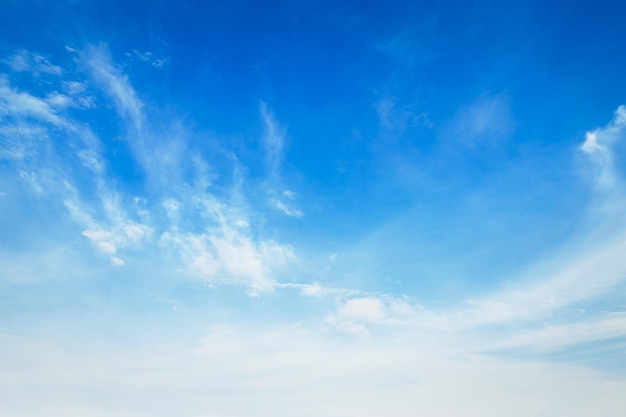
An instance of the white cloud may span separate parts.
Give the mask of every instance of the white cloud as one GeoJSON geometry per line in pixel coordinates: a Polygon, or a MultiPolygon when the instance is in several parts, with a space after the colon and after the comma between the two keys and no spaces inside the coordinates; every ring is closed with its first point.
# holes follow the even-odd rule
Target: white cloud
{"type": "Polygon", "coordinates": [[[3,138],[0,142],[0,158],[19,161],[23,161],[35,157],[38,152],[38,142],[48,140],[47,130],[39,126],[33,126],[27,123],[21,122],[13,124],[0,125],[0,138],[3,138]]]}
{"type": "Polygon", "coordinates": [[[283,212],[285,214],[289,216],[298,218],[303,216],[305,214],[301,210],[294,208],[285,200],[292,201],[296,199],[296,193],[290,190],[285,190],[282,194],[282,199],[276,199],[275,204],[276,208],[283,212]]]}
{"type": "Polygon", "coordinates": [[[282,162],[282,155],[285,139],[285,133],[284,129],[277,121],[273,113],[266,103],[261,102],[260,107],[260,112],[264,130],[262,141],[264,147],[269,178],[277,178],[280,174],[280,170],[282,162]]]}
{"type": "Polygon", "coordinates": [[[122,226],[122,229],[130,241],[138,241],[144,237],[147,233],[147,229],[145,226],[134,223],[127,223],[122,226]]]}
{"type": "MultiPolygon", "coordinates": [[[[526,325],[549,319],[560,312],[577,304],[590,301],[613,291],[626,278],[626,259],[622,256],[626,248],[626,232],[609,237],[602,236],[607,240],[601,243],[585,238],[589,243],[581,246],[594,248],[587,251],[576,251],[572,249],[557,253],[549,254],[548,259],[536,264],[523,274],[518,276],[515,282],[500,290],[461,302],[447,309],[425,310],[416,305],[413,322],[418,328],[440,331],[455,331],[472,330],[492,326],[515,326],[526,325]]],[[[584,242],[585,237],[578,237],[584,242]]]]}
{"type": "Polygon", "coordinates": [[[209,283],[225,283],[242,285],[246,287],[250,295],[257,295],[262,292],[272,291],[277,282],[274,275],[276,271],[292,263],[296,258],[292,247],[272,240],[254,236],[247,208],[230,204],[227,200],[218,198],[208,192],[204,187],[189,189],[177,199],[168,198],[162,203],[172,227],[161,235],[160,243],[165,251],[176,254],[179,258],[183,267],[191,276],[209,283]],[[205,225],[201,231],[188,229],[188,225],[178,224],[185,209],[191,209],[201,215],[201,224],[205,225]],[[178,200],[187,202],[188,206],[184,208],[178,200]]]}
{"type": "Polygon", "coordinates": [[[607,126],[588,133],[581,148],[599,169],[591,173],[591,178],[598,181],[602,190],[609,190],[613,192],[603,194],[599,200],[593,200],[589,219],[562,245],[561,249],[548,254],[509,279],[510,284],[494,292],[477,296],[449,308],[427,311],[416,306],[414,319],[420,323],[416,327],[453,331],[482,328],[490,326],[507,325],[519,326],[550,319],[568,308],[609,294],[622,284],[626,277],[626,225],[623,220],[626,208],[626,198],[621,191],[621,181],[613,163],[614,153],[613,146],[623,137],[626,124],[626,108],[620,106],[613,121],[607,126]],[[601,219],[594,215],[594,208],[605,205],[608,200],[614,210],[602,212],[601,219]]]}
{"type": "Polygon", "coordinates": [[[358,337],[371,336],[369,326],[377,324],[382,324],[387,318],[387,313],[386,308],[382,300],[372,296],[360,297],[350,298],[344,301],[334,314],[327,315],[325,321],[340,331],[358,337]]]}
{"type": "Polygon", "coordinates": [[[68,128],[69,124],[62,118],[55,111],[45,99],[38,98],[33,96],[28,93],[18,91],[10,86],[6,78],[0,76],[0,117],[9,115],[13,117],[26,118],[30,117],[42,121],[50,123],[55,126],[68,128]]]}
{"type": "Polygon", "coordinates": [[[44,194],[44,188],[40,181],[37,173],[31,171],[19,170],[19,177],[28,184],[33,191],[38,194],[44,194]]]}
{"type": "Polygon", "coordinates": [[[63,109],[71,105],[72,103],[72,99],[66,95],[58,93],[59,92],[55,92],[48,95],[45,100],[51,107],[63,109]]]}
{"type": "Polygon", "coordinates": [[[93,79],[103,87],[105,91],[114,101],[120,115],[130,121],[136,132],[141,132],[144,118],[142,111],[144,105],[131,85],[127,76],[114,66],[108,53],[105,47],[102,45],[98,47],[88,47],[80,56],[89,69],[93,79]]]}
{"type": "Polygon", "coordinates": [[[261,101],[260,108],[260,112],[264,130],[262,139],[262,143],[265,154],[265,159],[267,170],[267,188],[266,192],[270,195],[269,201],[271,206],[288,216],[298,218],[305,216],[301,209],[293,207],[293,200],[295,200],[296,193],[290,190],[285,190],[278,197],[276,189],[280,187],[281,179],[281,168],[283,156],[283,150],[285,142],[285,129],[279,124],[269,106],[265,103],[261,101]]]}
{"type": "Polygon", "coordinates": [[[624,313],[608,314],[598,319],[572,323],[561,325],[547,325],[537,330],[523,331],[518,333],[493,347],[500,349],[505,348],[523,348],[527,350],[543,352],[548,351],[552,351],[576,345],[594,342],[626,336],[626,316],[624,313]]]}
{"type": "MultiPolygon", "coordinates": [[[[11,87],[6,79],[2,78],[0,82],[0,116],[7,115],[13,119],[2,127],[3,133],[10,135],[12,139],[19,138],[20,149],[8,145],[12,157],[24,163],[22,179],[28,182],[37,193],[57,198],[61,201],[65,201],[65,205],[73,219],[84,228],[82,235],[90,241],[98,252],[110,257],[112,263],[119,266],[123,261],[116,255],[120,246],[124,247],[137,241],[138,232],[135,223],[130,221],[112,198],[113,193],[105,178],[105,167],[100,152],[101,143],[90,129],[75,121],[62,112],[69,106],[73,106],[73,97],[54,91],[50,92],[43,98],[39,98],[11,87]],[[53,134],[69,143],[81,164],[92,172],[96,185],[96,193],[102,204],[100,208],[111,221],[97,221],[87,214],[88,209],[79,200],[72,176],[78,174],[65,166],[60,168],[56,153],[59,144],[46,140],[53,134]]],[[[11,145],[14,141],[8,140],[7,144],[11,145]]],[[[75,90],[78,85],[72,84],[75,90]]]]}
{"type": "Polygon", "coordinates": [[[64,81],[63,80],[62,85],[67,94],[74,96],[75,95],[81,94],[85,92],[87,88],[86,83],[77,81],[64,81]]]}
{"type": "Polygon", "coordinates": [[[89,109],[95,107],[94,99],[87,90],[87,86],[86,82],[72,81],[63,81],[62,86],[67,96],[71,97],[71,102],[70,104],[74,107],[89,109]]]}
{"type": "Polygon", "coordinates": [[[315,282],[312,284],[302,285],[301,292],[303,295],[315,297],[322,297],[326,295],[330,292],[328,288],[321,286],[319,283],[315,282]]]}
{"type": "Polygon", "coordinates": [[[89,240],[99,253],[109,257],[112,264],[119,267],[125,263],[118,255],[119,248],[137,247],[150,236],[151,231],[148,226],[135,222],[128,218],[127,214],[119,207],[117,202],[110,198],[104,198],[102,208],[109,218],[109,222],[104,220],[99,222],[95,220],[87,213],[87,209],[74,197],[74,199],[66,199],[65,204],[73,220],[85,229],[80,234],[89,240]]]}
{"type": "Polygon", "coordinates": [[[268,240],[255,241],[246,233],[246,229],[227,223],[223,223],[217,228],[210,228],[204,233],[182,233],[174,230],[166,232],[160,237],[161,244],[168,250],[173,250],[178,253],[184,265],[190,273],[198,278],[210,283],[232,283],[246,286],[250,295],[257,295],[262,292],[272,291],[276,283],[272,275],[274,269],[285,265],[294,260],[295,256],[291,247],[268,240]]]}
{"type": "MultiPolygon", "coordinates": [[[[168,141],[160,135],[155,141],[151,129],[151,118],[143,113],[144,104],[138,97],[126,74],[114,66],[106,49],[101,46],[88,48],[80,55],[87,66],[93,79],[107,94],[115,102],[118,114],[128,123],[128,139],[135,158],[145,169],[149,181],[161,182],[165,188],[161,199],[166,219],[160,219],[162,232],[159,241],[165,251],[177,254],[184,270],[191,275],[210,283],[233,283],[244,285],[251,294],[272,290],[276,281],[273,275],[275,270],[293,261],[295,256],[291,247],[271,240],[254,237],[252,232],[245,205],[234,204],[226,198],[218,198],[210,192],[213,178],[210,168],[199,154],[187,149],[185,137],[174,137],[166,150],[163,144],[168,141]],[[179,170],[190,161],[195,169],[192,186],[173,175],[164,175],[164,169],[179,170]],[[182,225],[183,211],[191,209],[200,214],[196,227],[189,224],[188,219],[182,225]],[[149,144],[158,143],[159,149],[149,144]]],[[[264,138],[270,170],[279,170],[283,139],[282,130],[267,107],[263,102],[260,111],[266,129],[264,138]]],[[[66,87],[82,94],[82,86],[73,84],[66,87]]],[[[241,185],[240,179],[235,178],[233,195],[241,185]]],[[[284,207],[292,215],[298,216],[300,211],[284,207]]],[[[140,58],[151,59],[151,54],[135,54],[140,58]]],[[[121,222],[111,223],[119,233],[121,222]]],[[[233,155],[236,172],[238,162],[233,155]]],[[[123,214],[116,217],[124,218],[123,214]]]]}
{"type": "Polygon", "coordinates": [[[124,137],[132,152],[135,160],[146,172],[148,181],[167,187],[180,176],[186,170],[190,160],[194,165],[198,165],[195,157],[188,147],[187,136],[191,133],[186,129],[184,124],[174,118],[164,120],[154,117],[144,111],[145,105],[132,85],[127,74],[115,65],[106,47],[101,45],[97,47],[88,47],[80,54],[80,58],[87,68],[91,77],[91,81],[111,99],[115,105],[116,110],[126,130],[124,137]]]}
{"type": "Polygon", "coordinates": [[[123,266],[125,263],[122,259],[116,256],[112,256],[110,260],[111,260],[111,264],[117,267],[123,266]]]}
{"type": "Polygon", "coordinates": [[[104,167],[103,162],[98,153],[92,150],[83,149],[78,151],[77,155],[83,166],[89,169],[100,176],[104,171],[104,167]]]}
{"type": "Polygon", "coordinates": [[[180,209],[180,204],[177,200],[170,198],[171,199],[167,199],[163,202],[163,206],[166,210],[169,216],[176,216],[178,213],[180,209]]]}
{"type": "Polygon", "coordinates": [[[369,323],[375,323],[380,321],[385,318],[386,314],[384,306],[381,300],[371,297],[365,297],[361,298],[355,298],[347,300],[344,305],[338,309],[338,316],[343,319],[358,321],[369,323]]]}
{"type": "Polygon", "coordinates": [[[84,230],[81,234],[89,239],[97,248],[100,252],[106,255],[115,255],[117,252],[116,246],[113,241],[113,237],[111,233],[107,231],[101,230],[84,230]]]}
{"type": "Polygon", "coordinates": [[[62,75],[62,68],[51,64],[50,61],[41,55],[30,52],[25,50],[21,50],[5,60],[12,70],[16,72],[31,72],[35,75],[39,75],[41,73],[56,75],[62,75]]]}
{"type": "Polygon", "coordinates": [[[303,216],[304,214],[303,212],[297,209],[292,208],[288,205],[282,201],[278,200],[277,200],[275,204],[276,208],[278,209],[288,216],[298,218],[303,216]]]}
{"type": "Polygon", "coordinates": [[[162,58],[156,57],[151,51],[147,51],[141,52],[135,49],[130,53],[125,54],[129,57],[133,57],[143,62],[148,63],[154,67],[159,68],[166,64],[168,60],[166,58],[162,58]]]}
{"type": "Polygon", "coordinates": [[[238,279],[249,280],[252,291],[271,289],[272,285],[272,279],[267,274],[266,267],[259,248],[247,237],[234,233],[230,230],[226,230],[226,233],[221,236],[212,235],[209,239],[228,276],[238,279]]]}
{"type": "Polygon", "coordinates": [[[301,283],[279,282],[275,284],[275,288],[292,289],[298,289],[303,296],[319,298],[329,296],[334,296],[338,299],[344,299],[345,297],[354,296],[362,293],[362,291],[358,290],[342,288],[333,288],[322,285],[318,282],[308,283],[301,283]]]}

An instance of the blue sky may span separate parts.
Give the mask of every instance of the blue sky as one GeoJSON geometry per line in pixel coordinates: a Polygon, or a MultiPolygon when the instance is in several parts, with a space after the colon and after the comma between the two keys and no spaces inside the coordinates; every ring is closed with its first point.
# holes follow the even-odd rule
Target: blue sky
{"type": "Polygon", "coordinates": [[[451,1],[441,2],[352,2],[300,1],[252,2],[29,1],[1,0],[0,31],[0,416],[187,416],[191,417],[310,416],[619,416],[626,407],[626,172],[625,7],[618,2],[451,1]]]}

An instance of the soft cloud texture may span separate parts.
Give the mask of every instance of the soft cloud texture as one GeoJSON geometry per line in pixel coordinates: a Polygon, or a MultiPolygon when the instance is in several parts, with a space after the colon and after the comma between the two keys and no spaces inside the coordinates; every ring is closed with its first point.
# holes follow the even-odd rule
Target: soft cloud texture
{"type": "MultiPolygon", "coordinates": [[[[588,357],[618,368],[623,356],[626,322],[621,294],[626,282],[626,229],[620,145],[623,141],[626,109],[619,107],[612,122],[588,133],[580,149],[581,171],[594,187],[579,224],[558,235],[548,249],[495,277],[463,276],[472,296],[454,276],[457,253],[503,243],[484,232],[464,240],[461,222],[452,220],[456,212],[466,210],[465,188],[493,187],[484,214],[466,219],[487,232],[491,215],[516,221],[514,210],[535,213],[564,207],[520,198],[527,188],[485,164],[472,162],[448,150],[480,149],[486,161],[493,150],[515,142],[517,120],[528,120],[516,92],[468,98],[441,94],[442,81],[420,88],[420,68],[435,59],[410,30],[383,46],[393,62],[370,74],[372,45],[381,45],[380,35],[353,49],[347,45],[360,36],[359,22],[367,13],[349,23],[297,39],[298,48],[328,35],[347,46],[319,67],[287,67],[283,61],[259,62],[259,57],[296,56],[287,44],[279,54],[269,54],[264,45],[285,37],[281,31],[250,45],[254,56],[229,36],[204,37],[203,51],[217,49],[210,60],[193,44],[164,55],[155,53],[156,33],[147,45],[124,40],[68,50],[63,58],[17,48],[2,61],[6,75],[0,75],[0,221],[6,231],[0,241],[0,261],[7,266],[0,281],[0,416],[340,416],[572,416],[618,416],[626,408],[624,372],[596,366],[588,357]],[[405,170],[406,189],[380,178],[397,170],[405,170]],[[393,221],[401,225],[390,237],[376,232],[393,221]],[[430,278],[427,269],[439,261],[445,274],[430,278]],[[248,74],[250,67],[268,83],[262,88],[248,74]],[[193,52],[198,68],[181,58],[193,52]],[[447,141],[437,141],[434,125],[447,141]],[[346,51],[351,65],[339,62],[346,51]],[[361,250],[367,242],[379,251],[361,250]],[[459,236],[460,245],[445,245],[459,236]],[[603,359],[603,348],[615,356],[603,359]]],[[[183,19],[194,34],[212,33],[218,25],[203,19],[201,31],[183,19]]],[[[557,177],[524,172],[520,176],[544,184],[557,177]]],[[[527,227],[550,228],[545,218],[531,216],[527,227]]],[[[252,19],[244,33],[265,33],[252,19]]],[[[568,196],[557,184],[552,188],[555,200],[568,196]]],[[[433,13],[428,24],[433,32],[438,20],[433,13]]],[[[529,151],[534,168],[543,162],[529,151]]],[[[555,141],[561,152],[577,151],[555,141]]],[[[271,15],[276,24],[292,18],[271,15]]],[[[299,25],[311,25],[309,12],[299,25]]]]}
{"type": "Polygon", "coordinates": [[[451,139],[467,146],[491,146],[498,143],[503,140],[508,139],[515,129],[515,122],[512,115],[508,98],[504,94],[491,97],[481,97],[469,105],[463,107],[459,110],[452,123],[447,134],[451,139]]]}
{"type": "MultiPolygon", "coordinates": [[[[76,142],[72,150],[75,158],[86,171],[67,174],[68,168],[61,169],[57,156],[40,159],[21,175],[39,193],[45,192],[62,203],[74,223],[81,229],[80,235],[115,266],[123,266],[126,262],[122,253],[127,250],[151,252],[155,248],[177,256],[183,272],[211,284],[230,283],[245,286],[251,294],[272,290],[277,281],[272,273],[295,260],[293,247],[272,240],[256,237],[249,218],[252,214],[245,203],[235,201],[227,196],[219,197],[211,193],[206,162],[191,150],[186,154],[186,137],[172,138],[173,147],[182,150],[184,156],[194,160],[197,168],[193,184],[173,182],[177,178],[170,175],[167,183],[163,181],[163,168],[179,169],[162,163],[164,158],[147,146],[157,139],[148,124],[152,121],[144,112],[144,105],[130,83],[128,76],[113,64],[106,47],[101,45],[76,52],[92,80],[114,104],[117,113],[123,122],[124,134],[135,159],[145,170],[149,182],[165,185],[158,200],[124,194],[110,177],[112,173],[103,155],[107,146],[89,127],[79,120],[72,119],[65,111],[77,97],[90,97],[98,93],[88,91],[87,83],[69,79],[61,82],[66,94],[51,90],[44,99],[13,88],[7,78],[0,79],[0,115],[8,119],[0,131],[4,136],[0,155],[14,161],[29,161],[40,152],[42,140],[51,129],[57,129],[76,142]],[[205,227],[187,229],[180,221],[180,210],[198,212],[205,227]],[[73,179],[74,174],[92,179],[94,186],[89,193],[73,179]],[[57,172],[57,177],[46,175],[47,171],[57,172]],[[40,178],[45,178],[46,185],[40,184],[40,178]]],[[[276,123],[264,105],[261,111],[269,124],[267,140],[278,170],[282,140],[276,123]]],[[[285,207],[289,215],[300,216],[301,212],[285,207]]],[[[293,199],[291,192],[284,192],[283,198],[293,199]]],[[[52,154],[66,151],[57,147],[52,154]]],[[[37,56],[25,52],[18,56],[37,56]]],[[[55,71],[53,75],[62,75],[63,71],[55,71]]],[[[35,70],[19,67],[19,71],[35,70]]],[[[85,110],[95,109],[89,104],[85,110]]]]}
{"type": "Polygon", "coordinates": [[[41,74],[61,75],[62,71],[61,67],[52,64],[48,59],[41,55],[24,50],[17,52],[5,60],[12,70],[16,72],[30,72],[37,76],[41,74]]]}

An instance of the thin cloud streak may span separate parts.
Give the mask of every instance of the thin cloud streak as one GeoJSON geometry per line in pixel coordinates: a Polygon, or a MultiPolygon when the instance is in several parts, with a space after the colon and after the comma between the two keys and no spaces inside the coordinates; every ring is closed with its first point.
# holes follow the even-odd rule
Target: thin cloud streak
{"type": "Polygon", "coordinates": [[[279,124],[274,114],[265,102],[261,102],[259,108],[261,118],[263,125],[263,132],[262,143],[265,154],[265,159],[267,172],[266,177],[266,191],[269,195],[270,205],[281,212],[290,217],[299,218],[305,215],[300,209],[292,207],[295,196],[295,192],[288,190],[284,190],[281,194],[278,190],[283,187],[282,171],[283,155],[283,151],[285,144],[285,128],[279,124]]]}
{"type": "Polygon", "coordinates": [[[497,349],[522,349],[532,352],[550,352],[573,346],[626,337],[626,313],[614,313],[598,319],[561,325],[549,325],[537,330],[525,331],[511,337],[491,348],[497,349]]]}
{"type": "Polygon", "coordinates": [[[95,81],[102,85],[107,93],[114,101],[120,115],[129,120],[137,133],[141,132],[144,123],[142,109],[144,105],[128,81],[128,76],[124,74],[112,64],[110,56],[105,46],[101,45],[97,47],[91,46],[85,49],[81,54],[81,59],[86,65],[95,81]]]}
{"type": "Polygon", "coordinates": [[[285,138],[285,131],[278,123],[273,113],[265,102],[261,102],[259,108],[264,130],[262,142],[266,157],[266,161],[268,172],[268,177],[272,180],[277,180],[280,176],[280,172],[282,161],[285,138]]]}

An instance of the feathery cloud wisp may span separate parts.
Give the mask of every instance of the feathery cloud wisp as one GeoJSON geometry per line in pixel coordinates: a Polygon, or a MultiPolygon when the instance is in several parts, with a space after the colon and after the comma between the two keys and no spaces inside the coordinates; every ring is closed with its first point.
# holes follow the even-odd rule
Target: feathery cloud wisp
{"type": "Polygon", "coordinates": [[[261,102],[259,108],[264,130],[262,142],[265,153],[266,162],[268,171],[268,176],[272,179],[276,179],[280,176],[280,172],[282,161],[282,154],[285,141],[285,132],[283,127],[279,125],[273,113],[265,102],[261,102]]]}

